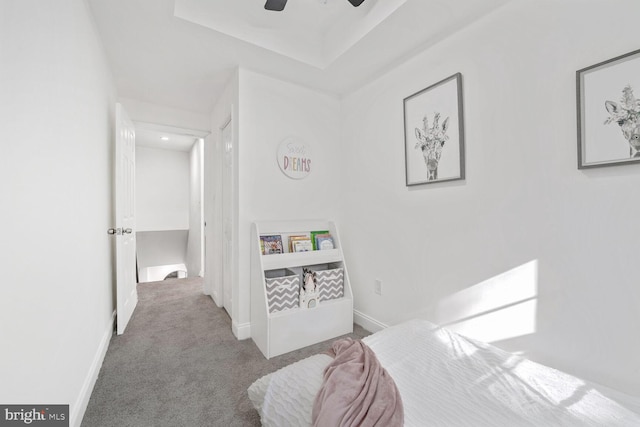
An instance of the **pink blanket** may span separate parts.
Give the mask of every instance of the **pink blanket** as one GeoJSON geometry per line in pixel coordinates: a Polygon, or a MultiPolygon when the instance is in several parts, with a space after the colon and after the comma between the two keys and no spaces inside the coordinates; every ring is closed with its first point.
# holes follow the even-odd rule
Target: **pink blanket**
{"type": "Polygon", "coordinates": [[[363,343],[349,338],[336,340],[332,345],[331,354],[335,358],[325,369],[323,384],[315,400],[312,415],[313,425],[317,427],[358,426],[366,427],[371,426],[389,427],[402,426],[404,421],[403,407],[398,390],[392,378],[380,364],[372,350],[363,343]]]}

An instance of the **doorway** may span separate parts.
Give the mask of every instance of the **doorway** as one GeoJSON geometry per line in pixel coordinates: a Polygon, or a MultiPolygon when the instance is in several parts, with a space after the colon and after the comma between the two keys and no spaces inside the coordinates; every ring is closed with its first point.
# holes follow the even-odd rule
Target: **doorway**
{"type": "Polygon", "coordinates": [[[139,282],[163,281],[167,276],[192,277],[205,275],[204,248],[204,161],[203,157],[205,132],[139,122],[134,122],[136,129],[136,215],[138,246],[137,263],[139,282]]]}

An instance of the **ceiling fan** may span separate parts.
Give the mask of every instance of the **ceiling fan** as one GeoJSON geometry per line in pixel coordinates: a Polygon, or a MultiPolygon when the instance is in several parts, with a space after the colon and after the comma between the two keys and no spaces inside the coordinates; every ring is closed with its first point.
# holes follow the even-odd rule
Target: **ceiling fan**
{"type": "MultiPolygon", "coordinates": [[[[284,8],[287,2],[287,0],[267,0],[265,5],[265,9],[272,11],[282,11],[284,8]]],[[[365,0],[347,0],[355,7],[357,7],[361,5],[364,1],[365,0]]]]}

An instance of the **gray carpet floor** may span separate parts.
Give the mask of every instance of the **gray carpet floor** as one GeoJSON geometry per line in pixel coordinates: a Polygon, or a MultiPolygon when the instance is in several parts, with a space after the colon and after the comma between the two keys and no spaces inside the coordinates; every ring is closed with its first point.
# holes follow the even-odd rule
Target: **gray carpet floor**
{"type": "MultiPolygon", "coordinates": [[[[82,422],[82,427],[119,426],[260,426],[259,414],[252,407],[246,391],[251,383],[262,376],[293,362],[328,349],[332,340],[266,360],[251,339],[239,341],[231,333],[231,321],[225,310],[217,307],[211,298],[202,294],[202,278],[172,279],[138,285],[139,303],[124,334],[112,338],[82,422]]],[[[361,338],[369,333],[355,324],[352,338],[361,338]]]]}

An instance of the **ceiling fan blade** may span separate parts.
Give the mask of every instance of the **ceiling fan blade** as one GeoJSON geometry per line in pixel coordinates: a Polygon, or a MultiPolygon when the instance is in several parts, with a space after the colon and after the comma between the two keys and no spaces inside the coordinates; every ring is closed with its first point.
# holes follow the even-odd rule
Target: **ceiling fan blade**
{"type": "Polygon", "coordinates": [[[265,9],[272,11],[282,11],[284,8],[287,2],[287,0],[267,0],[265,5],[265,9]]]}
{"type": "Polygon", "coordinates": [[[347,0],[355,7],[357,7],[361,5],[364,1],[365,0],[347,0]]]}

